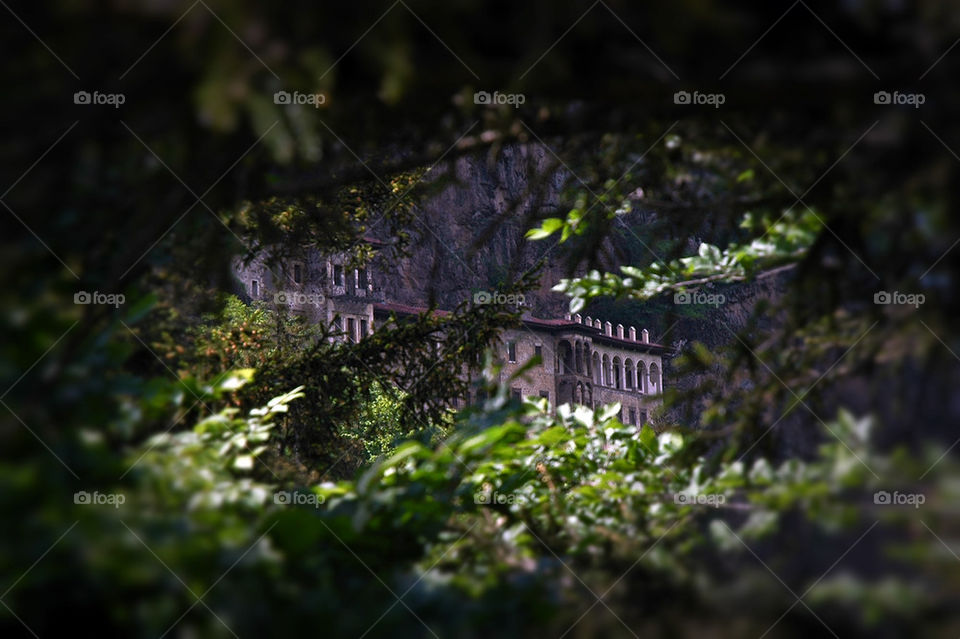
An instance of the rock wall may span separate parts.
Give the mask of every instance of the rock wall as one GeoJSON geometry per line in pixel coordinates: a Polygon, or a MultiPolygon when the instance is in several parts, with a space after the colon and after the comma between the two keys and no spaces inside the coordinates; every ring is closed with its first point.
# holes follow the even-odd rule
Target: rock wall
{"type": "MultiPolygon", "coordinates": [[[[456,182],[445,186],[415,210],[418,219],[411,231],[413,238],[410,258],[381,260],[378,287],[388,299],[411,305],[425,305],[434,297],[442,308],[452,308],[469,299],[478,290],[493,291],[513,268],[522,270],[531,268],[549,247],[539,243],[526,244],[523,236],[528,227],[527,219],[532,212],[558,208],[558,194],[566,177],[560,172],[553,172],[538,193],[530,195],[530,181],[535,176],[549,174],[554,157],[540,144],[504,148],[495,163],[479,157],[463,157],[452,163],[434,168],[426,179],[437,185],[441,179],[454,177],[456,182]]],[[[566,303],[562,296],[548,290],[561,277],[558,259],[554,260],[544,273],[542,289],[526,301],[537,314],[553,317],[562,313],[566,303]]]]}

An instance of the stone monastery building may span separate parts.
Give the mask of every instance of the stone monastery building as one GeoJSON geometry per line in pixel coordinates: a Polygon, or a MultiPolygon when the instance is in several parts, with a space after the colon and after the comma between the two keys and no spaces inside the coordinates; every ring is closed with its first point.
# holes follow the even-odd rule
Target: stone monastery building
{"type": "MultiPolygon", "coordinates": [[[[518,384],[515,380],[511,389],[515,397],[546,397],[552,406],[565,403],[595,407],[614,402],[622,403],[621,422],[640,425],[646,422],[650,409],[659,404],[663,386],[661,359],[666,347],[649,341],[648,331],[602,321],[596,318],[568,315],[562,319],[539,319],[524,313],[521,328],[505,330],[501,339],[502,381],[509,379],[515,371],[532,357],[539,356],[543,363],[529,370],[518,384]]],[[[308,251],[303,260],[287,260],[278,268],[268,269],[262,260],[255,260],[249,265],[236,264],[235,271],[248,301],[262,301],[281,304],[310,321],[332,324],[349,340],[357,341],[390,321],[422,313],[427,309],[389,302],[374,284],[374,278],[369,270],[348,267],[347,256],[322,256],[308,251]]]]}

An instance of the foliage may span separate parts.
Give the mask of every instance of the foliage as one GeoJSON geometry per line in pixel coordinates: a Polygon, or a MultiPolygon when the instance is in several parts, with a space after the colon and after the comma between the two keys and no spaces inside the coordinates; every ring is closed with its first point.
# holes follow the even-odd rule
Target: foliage
{"type": "MultiPolygon", "coordinates": [[[[599,297],[630,297],[643,300],[668,291],[685,291],[713,283],[730,283],[755,278],[776,267],[792,266],[802,259],[823,228],[822,219],[810,210],[798,217],[787,211],[772,223],[767,219],[761,235],[746,245],[732,244],[725,249],[706,243],[700,243],[697,255],[685,257],[670,263],[655,262],[643,269],[628,265],[620,267],[626,277],[594,270],[581,278],[561,280],[553,289],[570,296],[570,313],[580,312],[592,299],[599,297]]],[[[744,219],[740,227],[753,230],[758,224],[749,213],[744,219]]],[[[551,233],[539,233],[535,239],[547,238],[551,233]]]]}
{"type": "Polygon", "coordinates": [[[220,315],[206,315],[200,324],[189,331],[189,336],[193,342],[193,356],[180,359],[183,367],[205,374],[241,367],[260,368],[269,362],[306,348],[313,342],[325,336],[324,326],[308,326],[301,317],[285,313],[280,309],[270,309],[260,302],[249,306],[234,295],[227,295],[220,315]]]}
{"type": "MultiPolygon", "coordinates": [[[[436,446],[413,441],[399,446],[355,480],[299,487],[289,478],[262,473],[263,458],[270,455],[275,422],[304,394],[297,388],[242,416],[230,407],[182,432],[158,435],[128,452],[134,467],[126,484],[99,486],[102,493],[125,496],[123,505],[75,505],[79,528],[53,550],[54,558],[76,564],[74,599],[53,605],[83,605],[106,614],[98,623],[121,634],[196,633],[227,636],[236,629],[290,631],[323,614],[330,637],[431,632],[525,636],[536,629],[554,635],[577,626],[581,631],[628,634],[622,624],[658,635],[692,632],[705,619],[737,618],[729,596],[753,602],[750,631],[763,632],[763,619],[789,609],[793,600],[786,590],[773,597],[752,549],[818,529],[844,542],[831,549],[836,556],[855,540],[836,533],[848,525],[861,532],[868,524],[858,506],[875,487],[868,466],[890,478],[914,476],[919,460],[876,454],[870,445],[870,423],[842,413],[832,425],[839,434],[810,461],[721,463],[707,455],[694,433],[655,432],[620,424],[617,404],[596,411],[564,405],[552,416],[544,400],[510,401],[504,385],[483,406],[461,415],[454,433],[436,446]],[[606,593],[604,613],[579,619],[600,593],[606,593]],[[248,599],[251,586],[258,591],[257,606],[248,599]],[[731,586],[728,566],[739,565],[731,586]],[[365,612],[349,605],[362,597],[365,612]]],[[[935,623],[929,615],[950,605],[951,565],[936,553],[912,555],[929,569],[926,581],[858,580],[839,574],[810,582],[810,603],[831,627],[892,631],[935,623]]],[[[29,597],[54,574],[52,564],[24,576],[8,603],[42,632],[57,627],[57,616],[38,617],[29,597]]],[[[947,468],[928,476],[922,492],[935,503],[950,495],[947,468]]],[[[880,505],[873,508],[891,526],[909,525],[909,513],[880,505]]],[[[242,387],[245,375],[222,386],[242,387]]]]}
{"type": "Polygon", "coordinates": [[[356,423],[342,427],[341,434],[344,438],[355,440],[362,445],[367,465],[371,464],[389,454],[402,442],[408,440],[420,440],[427,444],[448,432],[450,425],[440,424],[417,430],[405,430],[401,424],[401,414],[406,393],[396,388],[389,392],[383,388],[380,382],[375,381],[371,384],[369,396],[362,404],[356,423]]]}

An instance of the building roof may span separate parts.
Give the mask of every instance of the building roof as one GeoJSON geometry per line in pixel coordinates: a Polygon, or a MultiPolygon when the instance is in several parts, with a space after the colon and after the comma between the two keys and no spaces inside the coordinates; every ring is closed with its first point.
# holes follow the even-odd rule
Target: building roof
{"type": "Polygon", "coordinates": [[[619,346],[623,346],[639,350],[645,350],[649,352],[663,352],[668,349],[665,345],[653,342],[644,342],[639,340],[635,341],[625,338],[619,338],[614,335],[607,335],[598,329],[594,328],[592,329],[598,332],[593,335],[594,340],[613,344],[619,346]]]}
{"type": "Polygon", "coordinates": [[[553,328],[575,327],[579,325],[578,323],[572,320],[560,319],[544,319],[528,316],[523,318],[524,323],[533,326],[539,326],[553,328]]]}
{"type": "MultiPolygon", "coordinates": [[[[623,338],[619,338],[614,335],[606,335],[603,330],[590,325],[563,318],[550,319],[538,318],[527,315],[522,318],[524,325],[533,329],[547,330],[552,332],[569,331],[575,331],[589,335],[595,340],[621,347],[652,352],[662,352],[667,349],[664,345],[652,342],[645,342],[623,338]]],[[[418,315],[428,312],[428,308],[389,302],[373,304],[374,313],[387,314],[394,313],[399,316],[409,316],[418,315]]],[[[450,311],[440,310],[433,310],[435,316],[444,316],[449,315],[450,311]]]]}
{"type": "Polygon", "coordinates": [[[662,352],[667,349],[664,345],[652,342],[646,342],[624,338],[620,338],[615,335],[607,335],[602,329],[570,319],[544,319],[528,316],[523,318],[524,324],[530,327],[550,330],[555,332],[567,330],[580,332],[591,336],[594,340],[637,350],[644,350],[654,352],[662,352]]]}

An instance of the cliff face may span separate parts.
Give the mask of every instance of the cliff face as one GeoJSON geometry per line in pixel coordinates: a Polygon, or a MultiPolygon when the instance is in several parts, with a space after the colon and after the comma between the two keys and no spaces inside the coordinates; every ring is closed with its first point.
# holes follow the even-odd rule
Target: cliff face
{"type": "MultiPolygon", "coordinates": [[[[442,180],[454,179],[416,209],[418,221],[411,230],[413,237],[410,257],[397,260],[384,259],[377,285],[387,298],[406,304],[425,305],[433,298],[441,307],[452,308],[469,299],[478,290],[493,291],[511,270],[521,272],[532,267],[551,245],[523,242],[531,212],[556,209],[565,176],[556,170],[551,173],[554,159],[548,150],[536,144],[502,149],[496,162],[488,162],[483,158],[467,157],[433,169],[425,179],[439,185],[442,180]],[[542,188],[531,194],[531,179],[548,175],[542,188]]],[[[528,297],[527,302],[535,314],[550,316],[562,313],[566,303],[563,297],[548,290],[561,276],[558,260],[552,260],[543,274],[541,290],[528,297]]]]}

